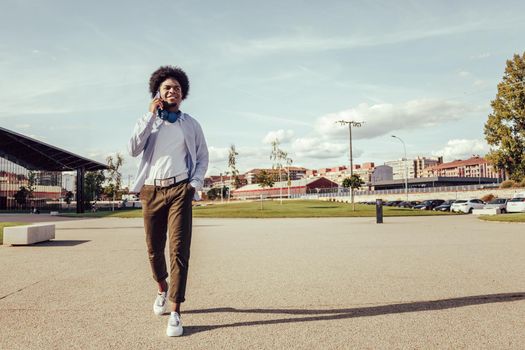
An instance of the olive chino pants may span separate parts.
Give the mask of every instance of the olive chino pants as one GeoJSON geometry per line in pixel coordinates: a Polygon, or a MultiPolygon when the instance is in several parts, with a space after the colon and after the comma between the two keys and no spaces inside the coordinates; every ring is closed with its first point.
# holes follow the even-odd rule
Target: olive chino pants
{"type": "Polygon", "coordinates": [[[188,180],[184,180],[169,187],[161,187],[150,185],[144,185],[140,193],[140,197],[142,204],[148,256],[150,262],[154,280],[160,282],[171,276],[169,283],[168,294],[170,301],[177,303],[185,302],[185,294],[189,263],[192,231],[192,200],[195,190],[188,182],[188,180]],[[167,239],[169,239],[169,250],[170,268],[169,275],[166,267],[165,248],[167,239]]]}

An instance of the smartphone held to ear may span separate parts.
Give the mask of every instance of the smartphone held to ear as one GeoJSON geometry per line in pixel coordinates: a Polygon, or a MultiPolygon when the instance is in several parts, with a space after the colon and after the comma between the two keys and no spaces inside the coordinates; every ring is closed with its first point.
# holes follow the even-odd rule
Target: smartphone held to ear
{"type": "MultiPolygon", "coordinates": [[[[157,108],[156,116],[157,115],[160,119],[173,123],[177,120],[180,115],[180,111],[174,112],[172,112],[168,111],[168,105],[165,101],[161,99],[162,101],[162,108],[157,108]]],[[[158,90],[154,98],[161,98],[160,92],[158,90]]]]}
{"type": "Polygon", "coordinates": [[[162,102],[162,108],[158,107],[156,113],[157,117],[162,118],[160,119],[166,120],[168,116],[168,111],[165,109],[166,105],[165,101],[163,100],[161,98],[160,91],[157,91],[156,96],[155,94],[154,99],[161,99],[161,100],[162,102]]]}

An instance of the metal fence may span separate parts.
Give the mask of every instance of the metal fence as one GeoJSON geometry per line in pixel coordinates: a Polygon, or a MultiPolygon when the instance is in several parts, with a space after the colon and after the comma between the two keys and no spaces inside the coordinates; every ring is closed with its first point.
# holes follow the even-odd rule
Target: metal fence
{"type": "MultiPolygon", "coordinates": [[[[468,191],[472,191],[484,189],[495,189],[499,188],[499,184],[496,183],[492,184],[480,184],[470,185],[450,186],[428,187],[408,188],[408,194],[423,193],[454,192],[468,191]]],[[[334,188],[332,189],[324,189],[318,193],[314,190],[309,193],[291,195],[290,198],[312,199],[321,198],[343,197],[350,196],[350,189],[346,188],[334,188]]],[[[403,194],[407,191],[403,188],[401,189],[379,190],[372,191],[366,190],[358,190],[354,191],[354,196],[366,196],[392,194],[403,194]]]]}

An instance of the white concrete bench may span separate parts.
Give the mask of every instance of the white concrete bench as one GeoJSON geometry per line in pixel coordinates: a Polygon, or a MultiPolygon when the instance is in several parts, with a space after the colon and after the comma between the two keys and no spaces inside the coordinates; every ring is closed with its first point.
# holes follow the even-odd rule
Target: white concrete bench
{"type": "Polygon", "coordinates": [[[50,215],[54,216],[59,215],[59,212],[57,211],[52,211],[51,210],[50,215]]]}
{"type": "Polygon", "coordinates": [[[489,209],[473,209],[472,214],[475,215],[496,215],[501,214],[501,210],[498,208],[493,208],[489,209]]]}
{"type": "Polygon", "coordinates": [[[55,238],[55,224],[32,224],[34,225],[29,225],[9,227],[4,228],[3,241],[3,245],[28,245],[33,244],[39,242],[47,241],[55,238]]]}

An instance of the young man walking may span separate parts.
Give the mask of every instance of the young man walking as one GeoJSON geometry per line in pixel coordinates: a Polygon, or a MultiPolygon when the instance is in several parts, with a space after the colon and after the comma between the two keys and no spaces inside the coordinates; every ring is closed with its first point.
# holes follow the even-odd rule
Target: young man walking
{"type": "Polygon", "coordinates": [[[180,110],[180,104],[187,97],[189,90],[189,80],[184,71],[178,67],[164,66],[156,70],[149,79],[149,90],[153,99],[146,114],[138,120],[128,146],[129,154],[134,157],[141,155],[140,165],[131,192],[139,192],[142,204],[148,254],[154,279],[158,285],[158,292],[152,309],[156,315],[162,315],[168,311],[168,300],[173,302],[167,328],[167,336],[180,336],[183,332],[180,310],[181,303],[185,301],[186,284],[189,264],[192,223],[192,199],[200,200],[197,191],[202,188],[205,174],[208,166],[208,151],[205,139],[200,125],[194,118],[180,110]],[[165,250],[166,240],[169,240],[169,274],[166,265],[165,250]],[[169,284],[166,280],[170,274],[169,284]]]}

